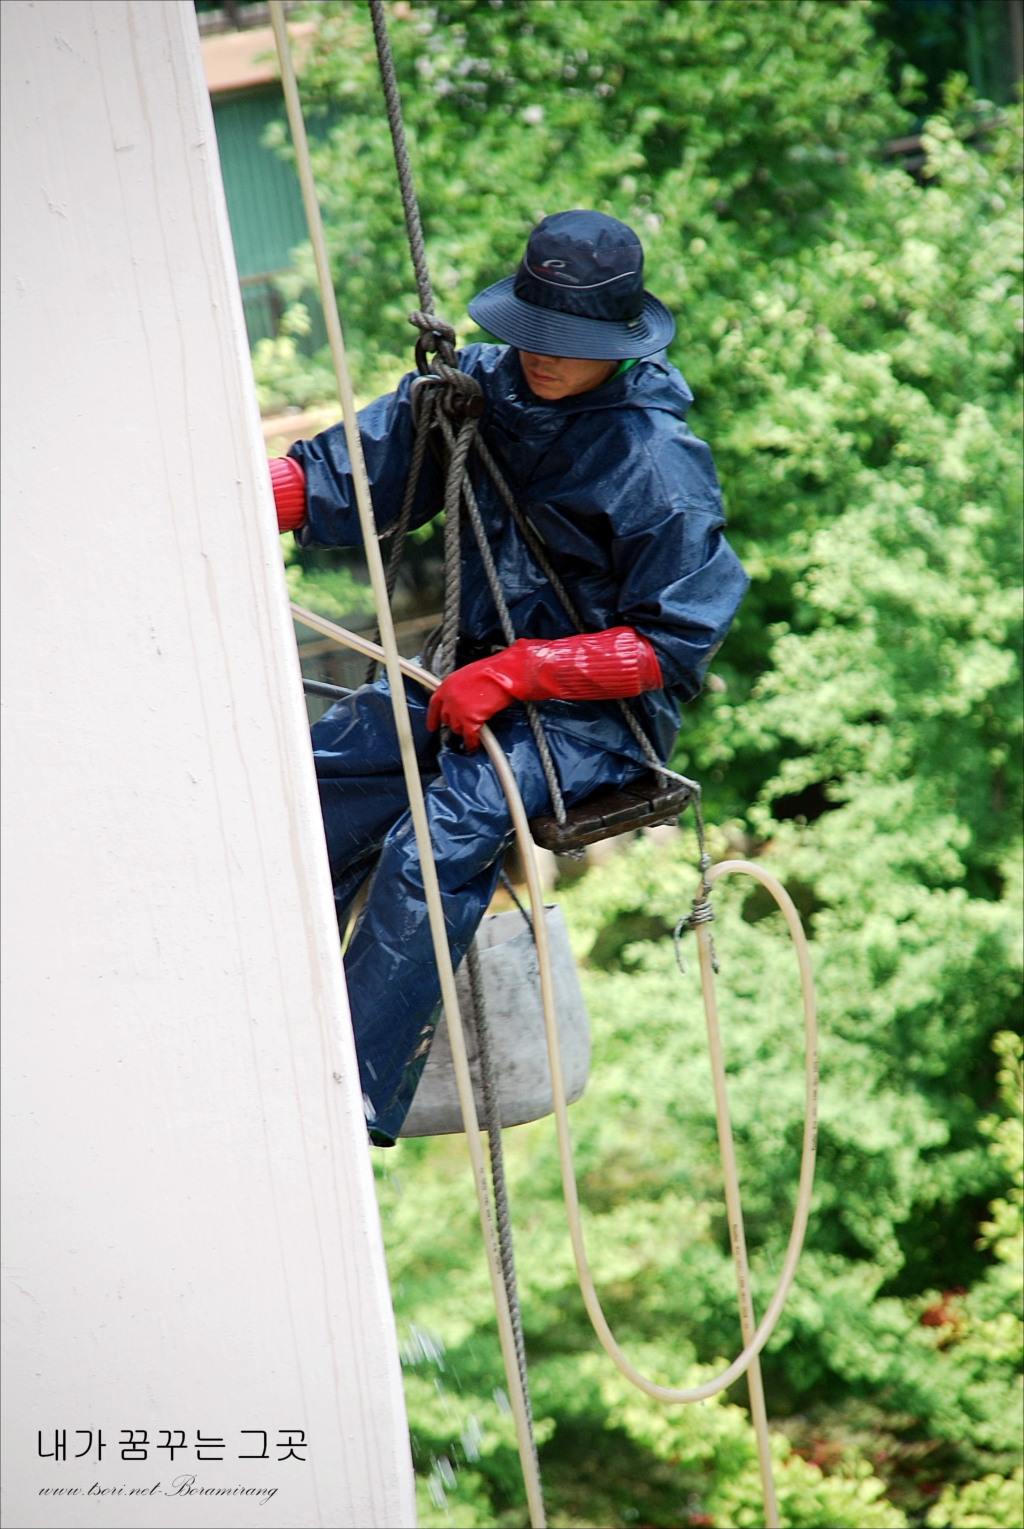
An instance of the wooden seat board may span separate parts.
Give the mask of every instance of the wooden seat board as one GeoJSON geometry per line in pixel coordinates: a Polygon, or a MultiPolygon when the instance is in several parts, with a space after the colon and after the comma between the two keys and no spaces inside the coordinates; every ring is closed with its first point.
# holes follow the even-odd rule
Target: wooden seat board
{"type": "Polygon", "coordinates": [[[566,823],[560,826],[553,815],[542,815],[530,821],[530,828],[535,843],[560,855],[569,854],[602,839],[661,823],[674,821],[690,802],[692,794],[687,787],[675,783],[664,788],[653,771],[622,789],[606,788],[594,793],[584,802],[567,810],[566,823]]]}

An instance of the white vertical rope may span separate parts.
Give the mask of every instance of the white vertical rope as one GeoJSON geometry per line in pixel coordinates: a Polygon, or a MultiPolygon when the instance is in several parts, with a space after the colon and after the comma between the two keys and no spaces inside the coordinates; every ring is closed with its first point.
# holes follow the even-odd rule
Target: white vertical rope
{"type": "Polygon", "coordinates": [[[326,325],[339,392],[354,487],[417,847],[454,1067],[472,1169],[508,1387],[532,1525],[542,1529],[546,1521],[519,1370],[514,1337],[490,1207],[481,1138],[441,898],[389,600],[356,415],[355,403],[287,32],[282,0],[270,0],[270,8],[293,144],[317,271],[326,325]]]}

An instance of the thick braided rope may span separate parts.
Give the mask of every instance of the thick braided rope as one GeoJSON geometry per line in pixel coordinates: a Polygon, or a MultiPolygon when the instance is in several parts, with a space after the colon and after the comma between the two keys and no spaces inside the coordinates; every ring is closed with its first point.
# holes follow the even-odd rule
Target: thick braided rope
{"type": "MultiPolygon", "coordinates": [[[[460,574],[461,562],[455,563],[457,548],[450,527],[448,507],[452,492],[452,474],[456,449],[464,439],[477,440],[477,416],[471,416],[464,421],[457,438],[443,408],[435,406],[436,392],[432,391],[421,406],[417,432],[422,426],[427,407],[434,409],[433,421],[439,426],[448,455],[448,473],[446,482],[445,563],[445,607],[442,625],[439,672],[445,676],[454,666],[454,655],[449,662],[448,643],[457,644],[458,602],[452,595],[453,581],[449,575],[453,567],[460,574]]],[[[466,507],[506,643],[514,644],[516,636],[479,510],[468,467],[468,447],[463,456],[461,501],[466,507]]],[[[556,821],[564,825],[567,815],[555,765],[539,712],[533,703],[526,703],[526,712],[542,766],[556,821]]],[[[466,397],[479,397],[479,384],[435,356],[429,377],[437,377],[466,397]]],[[[421,313],[410,314],[410,321],[424,333],[431,333],[443,341],[454,338],[454,331],[443,321],[435,321],[421,313]]],[[[406,499],[411,503],[411,475],[406,488],[406,499]]],[[[417,476],[423,459],[421,450],[418,465],[413,463],[417,476]]]]}
{"type": "MultiPolygon", "coordinates": [[[[439,654],[438,672],[444,677],[455,668],[461,590],[461,505],[466,507],[507,645],[517,640],[480,514],[468,467],[469,450],[478,437],[478,418],[474,415],[464,418],[457,437],[434,388],[428,389],[419,407],[413,453],[387,576],[388,596],[392,596],[431,425],[439,425],[448,455],[445,494],[444,574],[445,598],[439,654]]],[[[539,712],[533,703],[526,703],[526,710],[557,823],[565,824],[567,814],[555,766],[539,712]]],[[[479,396],[479,384],[435,355],[428,378],[436,379],[466,397],[479,396]]],[[[417,311],[409,316],[414,325],[450,348],[455,332],[443,321],[417,311]]],[[[366,675],[368,684],[376,677],[376,666],[371,664],[366,675]]]]}
{"type": "Polygon", "coordinates": [[[480,1064],[484,1109],[484,1123],[489,1142],[496,1223],[503,1274],[508,1295],[516,1350],[535,1459],[539,1472],[528,1383],[524,1336],[517,1287],[510,1214],[504,1170],[501,1131],[500,1096],[491,1048],[481,964],[477,942],[475,937],[467,952],[467,965],[480,1064]]]}
{"type": "Polygon", "coordinates": [[[434,302],[417,199],[407,151],[401,105],[387,31],[382,0],[369,0],[369,4],[386,107],[410,250],[421,309],[427,314],[433,314],[434,302]]]}
{"type": "Polygon", "coordinates": [[[466,460],[476,431],[477,421],[467,417],[462,423],[453,444],[447,468],[444,503],[445,518],[444,533],[444,574],[445,594],[440,653],[439,672],[443,678],[455,669],[458,636],[461,590],[461,508],[466,460]]]}
{"type": "MultiPolygon", "coordinates": [[[[516,636],[467,468],[464,475],[463,497],[506,643],[510,646],[516,641],[516,636]]],[[[563,825],[566,820],[566,811],[552,755],[539,713],[535,704],[528,701],[525,708],[542,766],[556,820],[563,825]]],[[[453,433],[447,419],[441,414],[440,425],[450,452],[454,447],[453,433]]]]}

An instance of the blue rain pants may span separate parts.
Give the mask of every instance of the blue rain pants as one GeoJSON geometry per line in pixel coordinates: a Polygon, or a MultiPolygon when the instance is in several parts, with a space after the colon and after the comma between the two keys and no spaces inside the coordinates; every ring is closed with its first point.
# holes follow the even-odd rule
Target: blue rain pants
{"type": "MultiPolygon", "coordinates": [[[[421,873],[386,678],[337,703],[312,727],[312,739],[339,924],[344,927],[354,897],[369,876],[368,891],[345,954],[345,966],[365,1111],[372,1141],[392,1146],[415,1094],[438,1019],[440,991],[421,873]]],[[[445,744],[425,727],[428,692],[407,681],[409,708],[453,962],[461,963],[494,892],[503,853],[513,838],[510,814],[498,778],[483,749],[468,754],[458,739],[445,744]]],[[[574,805],[603,785],[623,785],[647,768],[623,722],[603,706],[595,709],[595,740],[589,745],[548,717],[547,735],[566,805],[574,805]]],[[[548,789],[524,708],[515,704],[493,718],[490,725],[509,760],[529,817],[551,811],[548,789]]]]}

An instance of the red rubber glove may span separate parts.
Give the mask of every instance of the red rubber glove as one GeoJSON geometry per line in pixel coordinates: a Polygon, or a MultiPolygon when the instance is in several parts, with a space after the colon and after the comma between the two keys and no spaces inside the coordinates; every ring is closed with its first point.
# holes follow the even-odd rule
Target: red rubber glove
{"type": "Polygon", "coordinates": [[[448,675],[431,697],[425,722],[431,731],[442,723],[461,735],[471,751],[479,746],[479,727],[513,700],[538,701],[549,699],[588,700],[616,699],[639,695],[642,691],[661,688],[663,681],[656,654],[648,642],[628,626],[550,641],[520,639],[499,654],[469,664],[448,675]]]}
{"type": "Polygon", "coordinates": [[[277,511],[279,531],[283,533],[297,529],[304,524],[306,519],[305,476],[302,466],[295,460],[289,457],[278,457],[269,460],[270,477],[277,511]]]}

